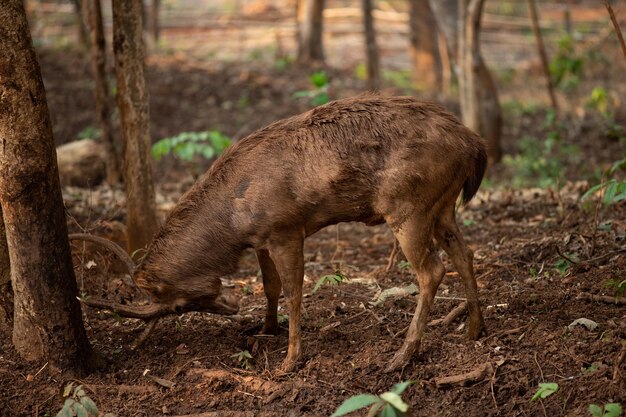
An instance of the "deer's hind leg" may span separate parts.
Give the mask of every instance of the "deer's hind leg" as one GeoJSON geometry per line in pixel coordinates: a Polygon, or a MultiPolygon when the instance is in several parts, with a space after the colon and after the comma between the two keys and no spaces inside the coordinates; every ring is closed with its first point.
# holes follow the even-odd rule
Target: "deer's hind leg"
{"type": "Polygon", "coordinates": [[[437,290],[445,272],[444,267],[433,244],[434,223],[430,215],[422,216],[414,215],[404,222],[399,230],[394,232],[406,257],[414,268],[419,287],[418,303],[404,342],[401,348],[397,352],[384,372],[391,372],[405,365],[419,349],[421,338],[427,323],[429,313],[437,290]]]}
{"type": "Polygon", "coordinates": [[[436,225],[435,232],[435,237],[438,244],[449,256],[455,268],[459,273],[465,288],[469,315],[469,322],[468,337],[473,340],[478,339],[485,330],[484,320],[481,312],[478,298],[477,285],[473,269],[473,251],[467,246],[455,220],[454,207],[452,206],[444,210],[436,225]]]}

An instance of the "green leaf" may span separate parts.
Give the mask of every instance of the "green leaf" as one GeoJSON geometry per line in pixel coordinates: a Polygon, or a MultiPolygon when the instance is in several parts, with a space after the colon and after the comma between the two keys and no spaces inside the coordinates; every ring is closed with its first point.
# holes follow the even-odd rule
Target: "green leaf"
{"type": "Polygon", "coordinates": [[[389,404],[387,404],[383,409],[380,417],[398,417],[397,414],[396,409],[392,406],[389,404]]]}
{"type": "Polygon", "coordinates": [[[592,416],[597,417],[601,417],[603,416],[603,412],[600,406],[599,406],[595,404],[590,404],[588,408],[588,409],[592,416]]]}
{"type": "Polygon", "coordinates": [[[67,399],[64,404],[63,408],[56,414],[56,417],[73,417],[73,412],[72,414],[71,405],[75,403],[72,399],[67,399]]]}
{"type": "Polygon", "coordinates": [[[380,401],[380,397],[370,394],[361,394],[349,398],[343,402],[340,406],[330,417],[338,417],[342,416],[380,401]]]}
{"type": "Polygon", "coordinates": [[[326,93],[322,92],[322,93],[317,94],[312,98],[311,103],[313,106],[317,106],[325,104],[329,102],[330,100],[329,95],[326,93]]]}
{"type": "Polygon", "coordinates": [[[90,415],[97,417],[99,413],[98,409],[96,405],[89,397],[85,396],[80,399],[80,401],[82,405],[87,411],[90,415]]]}
{"type": "Polygon", "coordinates": [[[311,75],[309,79],[310,81],[315,87],[320,88],[326,86],[328,83],[328,78],[327,74],[323,71],[316,71],[311,75]]]}
{"type": "MultiPolygon", "coordinates": [[[[90,416],[86,410],[81,404],[77,403],[73,406],[76,416],[77,417],[90,417],[90,416]]],[[[94,417],[97,417],[97,414],[95,414],[94,417]]]]}
{"type": "Polygon", "coordinates": [[[388,403],[398,410],[402,412],[406,412],[409,407],[396,392],[386,392],[379,396],[388,403]]]}
{"type": "Polygon", "coordinates": [[[618,403],[607,403],[609,404],[605,404],[604,408],[605,412],[603,417],[617,417],[622,415],[623,411],[622,406],[618,403]]]}
{"type": "Polygon", "coordinates": [[[606,205],[608,205],[612,203],[617,192],[617,183],[614,179],[609,182],[609,184],[606,189],[603,200],[606,205]]]}
{"type": "Polygon", "coordinates": [[[531,401],[534,401],[538,399],[544,399],[558,391],[558,387],[559,388],[557,383],[540,383],[539,388],[536,393],[535,393],[531,399],[531,401]]]}
{"type": "Polygon", "coordinates": [[[408,380],[400,383],[395,384],[390,391],[391,392],[400,395],[411,385],[415,383],[415,381],[408,380]]]}

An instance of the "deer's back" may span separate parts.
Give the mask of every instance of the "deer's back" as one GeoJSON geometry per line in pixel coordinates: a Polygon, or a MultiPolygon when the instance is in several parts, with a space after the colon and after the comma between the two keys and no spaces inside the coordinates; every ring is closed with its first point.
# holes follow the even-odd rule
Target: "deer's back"
{"type": "Polygon", "coordinates": [[[361,221],[371,224],[380,223],[390,211],[418,207],[426,207],[439,197],[444,188],[453,187],[458,195],[477,150],[482,144],[480,139],[456,120],[452,115],[436,104],[420,102],[410,97],[385,98],[381,97],[363,97],[337,101],[300,115],[277,122],[254,133],[236,144],[217,161],[203,181],[219,187],[225,196],[232,196],[233,224],[254,234],[268,233],[272,230],[302,225],[308,235],[327,225],[343,221],[361,221]]]}

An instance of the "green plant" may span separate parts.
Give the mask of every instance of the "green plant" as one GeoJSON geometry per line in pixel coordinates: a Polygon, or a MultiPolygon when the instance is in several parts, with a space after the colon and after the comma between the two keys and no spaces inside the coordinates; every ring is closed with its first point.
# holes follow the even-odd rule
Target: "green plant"
{"type": "Polygon", "coordinates": [[[557,383],[548,382],[550,383],[539,383],[539,387],[537,391],[530,400],[535,401],[538,399],[544,399],[550,396],[558,391],[559,387],[557,383]]]}
{"type": "Polygon", "coordinates": [[[399,261],[397,264],[398,269],[403,270],[401,271],[409,270],[411,265],[410,266],[410,262],[405,260],[401,260],[403,261],[399,261]]]}
{"type": "Polygon", "coordinates": [[[565,90],[573,90],[578,86],[583,67],[583,60],[582,56],[577,55],[574,46],[574,41],[571,36],[567,35],[558,40],[558,49],[556,54],[549,65],[549,69],[550,73],[553,78],[555,85],[565,90]]]}
{"type": "Polygon", "coordinates": [[[626,294],[626,279],[621,280],[621,282],[619,279],[613,280],[615,279],[610,279],[606,281],[605,286],[609,288],[614,289],[615,293],[615,297],[619,298],[626,294]]]}
{"type": "MultiPolygon", "coordinates": [[[[64,389],[63,394],[63,398],[66,398],[63,407],[56,415],[56,417],[99,417],[99,411],[95,403],[87,395],[83,389],[82,384],[74,387],[74,383],[69,383],[64,389]]],[[[106,417],[114,417],[112,414],[108,413],[103,416],[106,417]]]]}
{"type": "Polygon", "coordinates": [[[338,285],[342,283],[347,277],[340,271],[334,271],[336,273],[322,276],[317,282],[312,291],[312,295],[319,290],[324,284],[328,284],[332,286],[338,285]]]}
{"type": "Polygon", "coordinates": [[[617,417],[622,415],[623,411],[621,405],[618,403],[606,403],[603,408],[596,404],[590,404],[588,409],[591,415],[595,417],[617,417]]]}
{"type": "Polygon", "coordinates": [[[562,276],[566,275],[570,269],[573,264],[572,260],[573,261],[578,262],[579,260],[576,254],[564,254],[567,256],[567,260],[565,257],[561,257],[554,263],[554,267],[559,273],[562,276]]]}
{"type": "Polygon", "coordinates": [[[393,85],[397,88],[404,90],[406,92],[410,91],[412,88],[411,72],[408,70],[383,70],[382,74],[382,78],[393,85]]]}
{"type": "Polygon", "coordinates": [[[603,192],[602,197],[602,202],[607,206],[618,202],[626,200],[626,180],[619,180],[613,177],[619,172],[626,172],[626,158],[625,158],[614,163],[607,171],[604,178],[610,178],[592,187],[581,197],[581,201],[585,201],[591,196],[599,192],[603,192]]]}
{"type": "Polygon", "coordinates": [[[316,106],[322,105],[328,103],[330,100],[328,93],[329,81],[327,74],[323,71],[316,71],[308,78],[312,86],[311,90],[299,91],[293,94],[295,98],[306,97],[310,99],[311,105],[316,106]]]}
{"type": "Polygon", "coordinates": [[[529,136],[522,137],[519,142],[519,152],[516,156],[505,155],[503,163],[514,170],[513,184],[517,187],[526,186],[538,186],[544,188],[554,186],[562,180],[565,172],[565,167],[563,162],[567,159],[578,159],[579,150],[576,146],[563,144],[558,130],[552,130],[547,132],[546,138],[542,140],[529,136]]]}
{"type": "Polygon", "coordinates": [[[231,144],[231,139],[225,135],[218,131],[189,132],[184,132],[172,137],[165,138],[160,140],[153,145],[151,151],[153,156],[156,160],[160,160],[163,156],[171,154],[184,161],[192,161],[196,155],[200,155],[207,159],[210,159],[219,154],[231,144]]]}
{"type": "Polygon", "coordinates": [[[250,369],[251,365],[250,360],[254,359],[248,350],[243,350],[231,355],[231,358],[234,358],[242,368],[246,369],[250,369]]]}
{"type": "Polygon", "coordinates": [[[333,413],[331,417],[339,417],[363,408],[370,407],[367,417],[372,417],[378,415],[381,417],[403,417],[408,416],[409,405],[402,400],[401,396],[408,386],[414,383],[413,381],[406,381],[394,385],[390,391],[384,393],[379,396],[371,394],[362,394],[353,396],[344,401],[338,409],[333,413]]]}
{"type": "Polygon", "coordinates": [[[78,133],[78,138],[81,139],[96,139],[100,137],[101,135],[101,130],[93,126],[88,126],[82,130],[78,133]]]}

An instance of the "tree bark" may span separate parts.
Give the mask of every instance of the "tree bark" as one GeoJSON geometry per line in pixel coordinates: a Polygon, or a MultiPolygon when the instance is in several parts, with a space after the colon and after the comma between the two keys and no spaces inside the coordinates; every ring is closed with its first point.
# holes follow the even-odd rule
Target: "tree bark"
{"type": "Polygon", "coordinates": [[[88,20],[90,28],[91,62],[93,75],[95,83],[94,95],[98,122],[101,132],[101,140],[106,149],[106,167],[107,183],[112,186],[119,183],[121,179],[120,163],[120,148],[113,135],[111,123],[109,100],[109,88],[106,67],[106,47],[103,24],[101,4],[100,0],[83,0],[85,7],[87,8],[88,20]]]}
{"type": "Polygon", "coordinates": [[[412,77],[413,83],[418,89],[436,91],[440,89],[442,85],[442,71],[439,53],[437,29],[433,14],[427,0],[411,0],[410,5],[410,49],[412,65],[412,77]]]}
{"type": "Polygon", "coordinates": [[[150,12],[150,27],[153,39],[155,43],[158,42],[160,34],[159,14],[160,4],[160,0],[152,0],[152,6],[150,12]]]}
{"type": "Polygon", "coordinates": [[[372,0],[363,0],[362,6],[364,23],[364,29],[366,49],[367,82],[367,86],[369,90],[375,91],[379,89],[381,80],[378,48],[376,42],[376,37],[373,17],[372,12],[372,0]]]}
{"type": "Polygon", "coordinates": [[[325,0],[299,0],[297,4],[297,17],[298,31],[297,29],[298,43],[297,62],[301,64],[309,64],[315,61],[323,62],[324,58],[322,37],[323,31],[323,12],[325,0]]]}
{"type": "Polygon", "coordinates": [[[0,149],[0,196],[11,268],[11,277],[14,294],[14,317],[13,342],[18,353],[27,360],[47,360],[54,366],[82,371],[90,370],[96,357],[88,341],[82,321],[80,304],[76,299],[77,287],[73,269],[56,161],[51,125],[42,78],[33,46],[22,0],[4,0],[0,5],[0,134],[2,142],[0,149]]]}
{"type": "Polygon", "coordinates": [[[480,17],[482,10],[482,0],[430,0],[429,4],[437,21],[439,29],[444,32],[459,83],[462,117],[465,123],[486,139],[488,147],[488,154],[490,163],[498,162],[501,158],[501,148],[500,143],[502,128],[502,115],[495,83],[480,53],[479,42],[480,17]],[[478,110],[479,118],[475,117],[478,110]]]}
{"type": "Polygon", "coordinates": [[[10,331],[12,327],[13,317],[13,294],[11,285],[10,266],[9,256],[5,230],[1,207],[0,205],[0,330],[10,331]]]}
{"type": "Polygon", "coordinates": [[[81,46],[87,50],[90,42],[86,23],[87,21],[86,5],[84,2],[90,0],[72,0],[74,7],[75,15],[77,20],[78,36],[79,42],[81,46]]]}
{"type": "Polygon", "coordinates": [[[148,96],[145,84],[144,71],[144,47],[142,37],[141,0],[113,0],[114,51],[117,82],[117,99],[121,120],[124,150],[123,173],[126,191],[127,224],[129,248],[131,252],[147,245],[151,240],[157,228],[154,190],[151,167],[148,96]]]}

